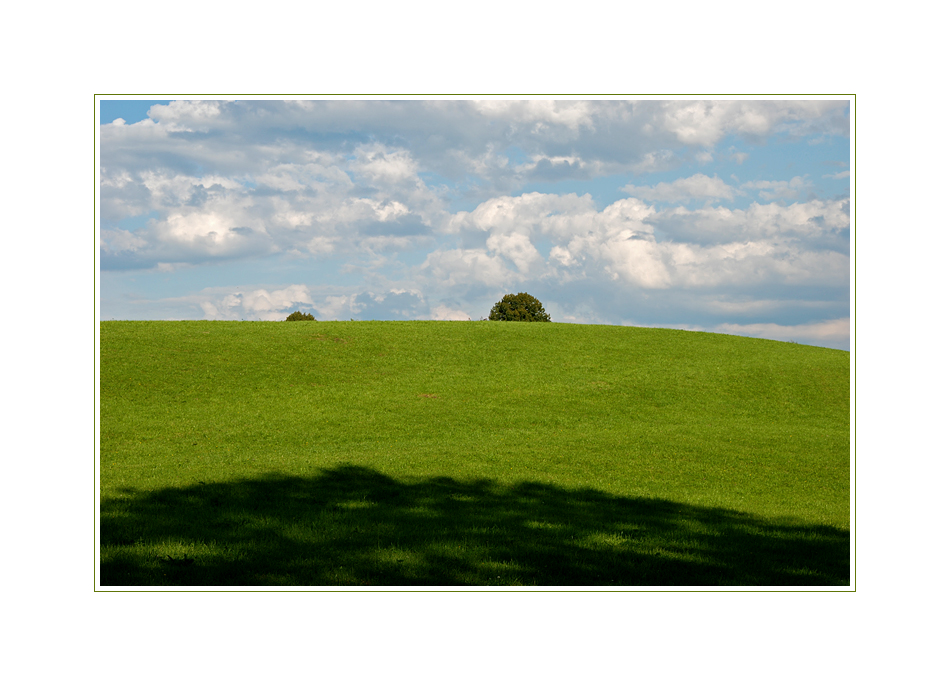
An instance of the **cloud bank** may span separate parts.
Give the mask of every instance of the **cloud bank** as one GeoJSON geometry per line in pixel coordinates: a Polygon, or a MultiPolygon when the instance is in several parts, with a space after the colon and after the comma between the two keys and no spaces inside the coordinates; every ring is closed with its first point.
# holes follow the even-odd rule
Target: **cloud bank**
{"type": "Polygon", "coordinates": [[[178,312],[179,318],[280,319],[293,309],[309,308],[321,318],[479,319],[503,293],[527,290],[541,299],[555,320],[598,323],[689,326],[847,347],[850,275],[850,171],[827,172],[827,166],[850,165],[849,102],[825,101],[458,101],[180,101],[153,105],[141,122],[107,121],[100,126],[100,246],[103,275],[103,318],[149,318],[149,311],[178,312]],[[134,281],[146,290],[133,297],[117,295],[134,281]],[[772,303],[748,309],[748,302],[772,303]]]}

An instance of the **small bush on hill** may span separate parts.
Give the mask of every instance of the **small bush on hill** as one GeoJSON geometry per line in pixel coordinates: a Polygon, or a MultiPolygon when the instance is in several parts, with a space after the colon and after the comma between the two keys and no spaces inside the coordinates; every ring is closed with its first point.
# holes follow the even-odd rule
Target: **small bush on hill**
{"type": "Polygon", "coordinates": [[[551,320],[540,301],[527,293],[520,293],[516,295],[512,294],[505,295],[502,300],[495,304],[489,315],[489,320],[496,321],[535,321],[550,322],[551,320]]]}
{"type": "Polygon", "coordinates": [[[315,317],[309,313],[304,314],[299,311],[295,311],[287,317],[285,321],[314,321],[315,317]]]}

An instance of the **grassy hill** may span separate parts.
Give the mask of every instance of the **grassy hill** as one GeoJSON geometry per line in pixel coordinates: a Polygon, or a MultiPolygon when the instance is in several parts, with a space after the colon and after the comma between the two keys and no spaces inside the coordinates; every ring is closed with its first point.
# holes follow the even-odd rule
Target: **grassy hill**
{"type": "Polygon", "coordinates": [[[100,324],[101,584],[112,585],[795,585],[849,584],[849,352],[707,333],[624,327],[492,322],[187,322],[104,322],[100,324]]]}

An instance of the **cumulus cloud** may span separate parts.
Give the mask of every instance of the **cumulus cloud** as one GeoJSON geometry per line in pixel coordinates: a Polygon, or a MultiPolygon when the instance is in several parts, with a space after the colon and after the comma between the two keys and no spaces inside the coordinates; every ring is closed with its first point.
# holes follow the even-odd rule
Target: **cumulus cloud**
{"type": "Polygon", "coordinates": [[[717,143],[730,134],[765,136],[775,132],[806,131],[846,134],[847,103],[831,101],[800,102],[756,101],[699,102],[646,100],[564,101],[515,100],[453,101],[332,101],[286,102],[275,101],[200,102],[180,101],[152,107],[149,119],[130,125],[104,125],[101,129],[104,167],[111,170],[148,162],[187,171],[197,165],[224,174],[264,174],[275,164],[304,162],[310,153],[341,155],[372,180],[392,182],[404,181],[413,164],[456,181],[476,174],[487,192],[515,187],[523,177],[577,178],[625,172],[642,173],[672,168],[677,164],[676,147],[698,145],[697,159],[706,161],[717,143]],[[503,151],[513,146],[522,150],[534,162],[524,167],[509,161],[503,151]]]}
{"type": "MultiPolygon", "coordinates": [[[[484,249],[465,251],[467,270],[460,264],[463,252],[451,254],[458,272],[441,268],[446,280],[456,279],[456,274],[487,275],[489,279],[506,283],[519,283],[529,276],[554,275],[556,266],[583,270],[586,261],[613,278],[625,278],[635,283],[650,287],[663,286],[668,277],[652,236],[652,229],[642,221],[654,211],[635,198],[621,200],[598,212],[589,196],[530,193],[517,197],[500,197],[484,202],[471,212],[459,212],[449,223],[455,232],[485,232],[484,249]],[[554,241],[546,261],[534,242],[541,240],[554,241]]],[[[438,277],[431,261],[426,266],[438,277]]],[[[440,264],[450,255],[439,255],[440,264]]],[[[562,278],[577,278],[566,273],[562,278]]]]}
{"type": "Polygon", "coordinates": [[[471,212],[459,211],[447,221],[447,230],[452,233],[467,230],[508,234],[519,232],[526,233],[542,229],[548,232],[568,235],[573,233],[571,217],[592,216],[597,211],[590,195],[578,196],[574,194],[559,195],[533,192],[515,196],[505,196],[492,198],[481,203],[471,212]]]}
{"type": "Polygon", "coordinates": [[[162,168],[139,171],[120,170],[105,174],[100,193],[111,220],[142,218],[136,230],[103,228],[103,267],[108,268],[150,267],[159,261],[196,262],[261,255],[283,250],[320,254],[332,251],[381,251],[405,249],[413,243],[412,236],[424,236],[445,216],[441,201],[418,177],[408,152],[374,147],[360,150],[356,160],[323,156],[305,163],[276,163],[261,173],[231,179],[217,174],[193,176],[162,168]]]}
{"type": "Polygon", "coordinates": [[[516,233],[494,233],[486,240],[486,246],[489,250],[510,260],[523,275],[529,273],[542,259],[540,254],[526,234],[516,233]]]}
{"type": "Polygon", "coordinates": [[[200,132],[205,133],[213,126],[220,123],[223,109],[228,103],[216,101],[186,101],[178,100],[167,105],[155,104],[148,111],[149,118],[163,125],[170,132],[200,132]]]}
{"type": "Polygon", "coordinates": [[[469,321],[471,318],[466,312],[443,305],[437,305],[431,309],[431,319],[437,320],[454,321],[469,321]]]}
{"type": "Polygon", "coordinates": [[[710,177],[704,174],[698,173],[686,178],[681,178],[671,182],[661,182],[652,187],[629,185],[623,187],[624,192],[641,199],[648,201],[671,202],[688,202],[694,200],[723,199],[731,200],[737,191],[716,176],[710,177]]]}
{"type": "Polygon", "coordinates": [[[844,103],[837,101],[797,101],[671,101],[663,104],[662,123],[682,143],[709,147],[715,145],[729,132],[756,138],[761,138],[776,130],[786,131],[801,135],[816,129],[814,120],[821,120],[824,127],[843,134],[847,129],[841,113],[844,103]],[[838,114],[837,118],[828,118],[829,114],[838,114]]]}
{"type": "Polygon", "coordinates": [[[838,286],[846,281],[849,261],[847,256],[833,251],[818,251],[798,249],[769,241],[757,241],[703,246],[684,244],[665,244],[664,254],[668,257],[673,277],[669,283],[696,289],[723,286],[742,286],[747,288],[767,284],[777,284],[823,286],[838,286]]]}
{"type": "Polygon", "coordinates": [[[515,166],[514,171],[525,180],[534,181],[559,181],[569,179],[587,179],[601,175],[604,166],[598,161],[589,162],[579,157],[570,155],[554,156],[533,155],[531,162],[515,166]]]}
{"type": "Polygon", "coordinates": [[[732,145],[739,136],[758,164],[769,160],[761,145],[771,137],[821,139],[832,157],[846,158],[839,141],[848,134],[848,103],[833,101],[439,101],[177,101],[151,108],[148,119],[130,125],[120,118],[100,127],[101,268],[118,275],[146,269],[170,274],[189,265],[232,262],[252,270],[263,261],[296,265],[287,286],[261,275],[260,286],[237,286],[201,292],[179,302],[211,318],[274,319],[306,306],[322,319],[375,318],[467,318],[514,289],[548,294],[549,309],[588,322],[637,321],[628,308],[682,307],[684,302],[707,302],[717,313],[740,313],[743,302],[785,301],[785,295],[763,296],[762,290],[840,288],[848,277],[850,200],[830,198],[850,173],[837,161],[834,175],[798,166],[795,177],[748,181],[733,174],[751,155],[732,145]],[[612,183],[609,198],[596,188],[612,183]],[[715,162],[716,173],[696,171],[715,162]]]}
{"type": "Polygon", "coordinates": [[[270,291],[262,289],[224,293],[205,292],[191,299],[201,308],[205,319],[257,319],[274,321],[281,320],[300,306],[314,305],[309,290],[305,285],[292,285],[285,288],[270,291]]]}
{"type": "Polygon", "coordinates": [[[318,318],[324,320],[341,320],[346,318],[350,318],[350,315],[358,313],[361,309],[356,302],[357,297],[354,293],[349,295],[329,295],[324,297],[322,301],[318,302],[314,306],[319,316],[318,318]]]}
{"type": "Polygon", "coordinates": [[[805,202],[799,202],[788,205],[751,203],[747,208],[706,207],[697,209],[675,207],[663,210],[650,217],[649,224],[670,241],[705,244],[766,240],[797,241],[807,240],[818,241],[834,236],[851,225],[848,199],[830,200],[815,199],[805,202]]]}
{"type": "Polygon", "coordinates": [[[438,287],[449,288],[474,284],[481,284],[491,286],[510,283],[518,281],[517,277],[505,264],[501,257],[490,254],[486,249],[455,249],[451,250],[437,250],[430,253],[421,266],[420,272],[428,275],[438,287]]]}
{"type": "Polygon", "coordinates": [[[716,332],[743,336],[747,336],[802,343],[813,345],[831,347],[846,347],[850,339],[850,318],[845,318],[791,325],[783,325],[772,323],[738,324],[722,324],[714,328],[716,332]]]}
{"type": "Polygon", "coordinates": [[[561,127],[575,133],[582,127],[593,127],[592,115],[596,105],[590,102],[580,101],[522,100],[511,101],[494,100],[477,100],[472,103],[475,111],[492,120],[499,119],[521,124],[529,123],[532,133],[546,133],[553,127],[561,127]]]}
{"type": "Polygon", "coordinates": [[[813,201],[786,206],[753,204],[749,209],[706,208],[691,211],[680,206],[659,214],[637,197],[620,200],[598,212],[589,196],[530,193],[521,196],[494,198],[478,206],[473,212],[459,212],[450,222],[454,230],[475,241],[481,233],[483,246],[431,254],[423,267],[436,282],[449,287],[463,280],[512,284],[538,278],[565,282],[605,275],[608,279],[647,289],[690,288],[763,283],[815,284],[839,283],[848,274],[848,255],[828,248],[822,241],[850,224],[845,201],[813,201]],[[658,241],[655,227],[669,237],[658,241]],[[545,256],[539,245],[552,243],[545,256]]]}
{"type": "Polygon", "coordinates": [[[743,188],[757,189],[761,198],[766,201],[770,201],[776,199],[794,199],[800,197],[814,186],[808,179],[807,176],[796,176],[789,180],[770,181],[762,180],[744,183],[743,188]]]}
{"type": "Polygon", "coordinates": [[[404,184],[417,185],[419,181],[417,174],[418,170],[417,165],[408,151],[400,149],[390,150],[380,143],[359,145],[355,151],[355,159],[350,163],[349,167],[354,170],[357,176],[365,179],[372,183],[387,185],[395,185],[404,184]]]}

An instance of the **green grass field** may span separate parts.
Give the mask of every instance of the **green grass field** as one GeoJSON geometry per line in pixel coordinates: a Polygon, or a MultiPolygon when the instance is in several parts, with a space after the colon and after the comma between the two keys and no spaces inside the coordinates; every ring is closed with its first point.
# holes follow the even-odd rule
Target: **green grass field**
{"type": "Polygon", "coordinates": [[[103,586],[450,585],[635,586],[846,585],[850,584],[849,352],[757,339],[673,330],[581,325],[493,322],[187,322],[102,322],[100,326],[100,581],[103,586]]]}

